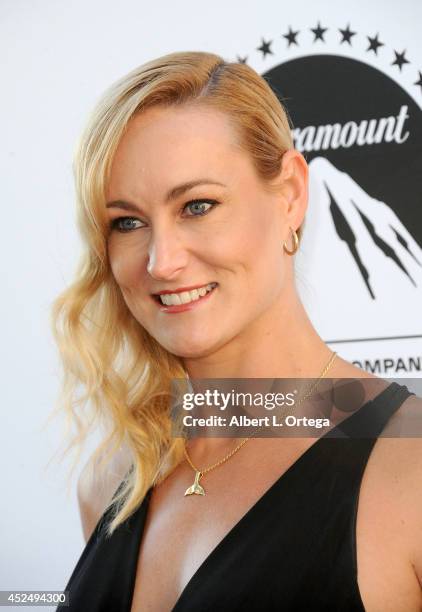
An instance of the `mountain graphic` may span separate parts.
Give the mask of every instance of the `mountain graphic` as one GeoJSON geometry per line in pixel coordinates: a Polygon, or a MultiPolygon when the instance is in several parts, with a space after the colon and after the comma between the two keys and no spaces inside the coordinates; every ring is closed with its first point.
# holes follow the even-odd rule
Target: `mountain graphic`
{"type": "Polygon", "coordinates": [[[310,194],[300,249],[296,257],[296,271],[299,291],[312,320],[321,334],[327,338],[346,337],[373,337],[420,333],[420,329],[415,331],[415,321],[422,321],[422,250],[392,209],[387,204],[372,197],[361,188],[347,173],[339,170],[326,158],[318,157],[310,161],[310,194]]]}

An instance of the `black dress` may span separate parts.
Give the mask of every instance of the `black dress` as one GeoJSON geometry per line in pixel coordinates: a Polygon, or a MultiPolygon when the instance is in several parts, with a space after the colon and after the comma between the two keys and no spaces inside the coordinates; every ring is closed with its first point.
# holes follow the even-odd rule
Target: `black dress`
{"type": "MultiPolygon", "coordinates": [[[[272,611],[303,612],[365,612],[358,588],[355,531],[360,485],[365,467],[376,440],[393,414],[411,393],[406,386],[392,382],[381,393],[312,444],[263,495],[215,547],[189,581],[174,607],[174,612],[253,612],[272,611]],[[364,432],[372,437],[358,437],[364,424],[364,432]]],[[[115,530],[111,538],[106,538],[100,524],[107,518],[107,511],[101,518],[86,545],[65,589],[69,591],[69,612],[130,612],[140,545],[152,488],[151,487],[137,511],[115,530]]]]}

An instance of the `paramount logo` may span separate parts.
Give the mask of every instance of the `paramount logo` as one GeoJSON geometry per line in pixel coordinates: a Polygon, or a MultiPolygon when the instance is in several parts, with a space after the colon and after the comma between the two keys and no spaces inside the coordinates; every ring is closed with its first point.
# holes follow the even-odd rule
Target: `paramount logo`
{"type": "Polygon", "coordinates": [[[388,143],[393,142],[401,144],[406,141],[409,135],[409,131],[403,133],[405,121],[409,118],[407,105],[402,105],[397,116],[393,116],[363,120],[358,123],[354,121],[349,121],[343,125],[339,123],[316,126],[309,125],[303,128],[298,127],[293,129],[292,133],[296,149],[302,152],[307,152],[378,144],[384,141],[388,143]]]}

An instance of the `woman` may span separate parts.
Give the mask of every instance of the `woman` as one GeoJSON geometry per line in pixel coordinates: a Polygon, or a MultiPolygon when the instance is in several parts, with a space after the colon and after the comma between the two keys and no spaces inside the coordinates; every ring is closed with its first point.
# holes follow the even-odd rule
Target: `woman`
{"type": "Polygon", "coordinates": [[[169,54],[141,66],[112,86],[99,102],[81,140],[75,163],[79,226],[85,248],[75,282],[56,300],[53,318],[66,372],[65,405],[77,417],[74,385],[82,382],[94,407],[93,423],[105,423],[110,433],[96,455],[110,457],[119,446],[122,450],[107,467],[100,493],[99,476],[80,479],[79,494],[87,545],[68,583],[71,610],[177,611],[220,610],[390,610],[412,612],[422,609],[422,493],[415,485],[422,476],[420,440],[375,438],[420,406],[404,385],[387,384],[343,360],[328,348],[312,325],[296,292],[293,264],[308,204],[308,165],[293,145],[285,110],[263,78],[245,64],[228,63],[213,53],[189,52],[169,54]],[[188,441],[172,436],[169,389],[173,378],[320,378],[328,375],[336,379],[359,378],[365,393],[354,426],[373,422],[375,439],[281,438],[193,438],[188,441]],[[186,493],[198,472],[206,496],[186,493]]]}

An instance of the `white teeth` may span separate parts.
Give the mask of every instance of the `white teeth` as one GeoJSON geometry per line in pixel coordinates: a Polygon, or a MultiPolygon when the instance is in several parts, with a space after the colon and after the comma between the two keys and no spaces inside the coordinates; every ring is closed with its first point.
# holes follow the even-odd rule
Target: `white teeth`
{"type": "Polygon", "coordinates": [[[177,294],[172,294],[171,296],[169,295],[164,296],[167,298],[168,304],[169,305],[173,304],[174,305],[181,305],[182,303],[181,296],[177,294]]]}
{"type": "Polygon", "coordinates": [[[217,284],[215,283],[211,283],[207,285],[198,289],[195,289],[191,291],[186,291],[181,293],[169,294],[164,294],[159,296],[163,304],[168,306],[175,305],[185,304],[196,300],[204,296],[208,292],[212,290],[217,284]]]}
{"type": "Polygon", "coordinates": [[[191,300],[190,292],[182,292],[180,295],[180,299],[183,305],[184,304],[189,303],[191,300]]]}

